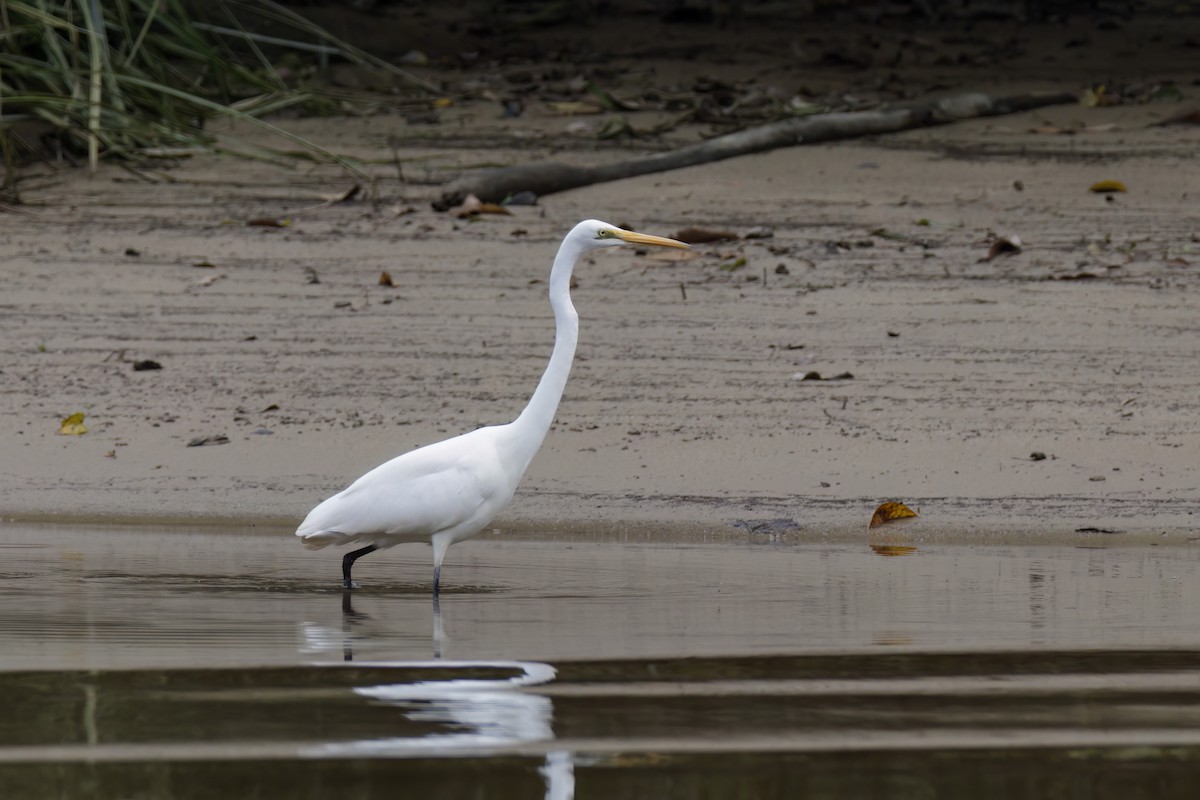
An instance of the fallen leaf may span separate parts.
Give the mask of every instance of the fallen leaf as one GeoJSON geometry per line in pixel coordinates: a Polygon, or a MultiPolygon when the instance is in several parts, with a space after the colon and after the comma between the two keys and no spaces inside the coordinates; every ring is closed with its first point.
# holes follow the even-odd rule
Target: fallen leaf
{"type": "Polygon", "coordinates": [[[436,98],[432,103],[432,107],[439,109],[447,108],[453,105],[453,99],[446,97],[436,98]]]}
{"type": "Polygon", "coordinates": [[[247,226],[275,228],[282,228],[290,226],[291,222],[289,218],[280,219],[267,217],[261,218],[253,218],[246,221],[247,226]]]}
{"type": "Polygon", "coordinates": [[[1085,533],[1116,534],[1120,532],[1113,529],[1109,529],[1092,526],[1083,526],[1085,527],[1076,528],[1075,532],[1085,533]]]}
{"type": "Polygon", "coordinates": [[[1122,193],[1127,191],[1126,187],[1122,182],[1114,180],[1103,180],[1093,184],[1089,187],[1089,191],[1095,193],[1122,193]]]}
{"type": "Polygon", "coordinates": [[[87,433],[87,429],[83,422],[85,415],[83,412],[77,412],[62,420],[60,428],[57,432],[58,435],[72,435],[77,436],[87,433]]]}
{"type": "Polygon", "coordinates": [[[388,271],[383,271],[380,276],[378,283],[382,286],[390,287],[394,287],[395,285],[392,277],[388,271]]]}
{"type": "Polygon", "coordinates": [[[188,442],[187,447],[191,447],[210,446],[228,444],[230,440],[227,435],[218,435],[214,436],[203,436],[194,438],[188,442]]]}
{"type": "Polygon", "coordinates": [[[207,260],[200,260],[202,261],[193,262],[191,266],[198,268],[215,268],[216,265],[207,260]]]}
{"type": "Polygon", "coordinates": [[[159,370],[163,369],[162,365],[156,361],[148,359],[144,359],[142,360],[136,360],[132,362],[132,367],[134,371],[144,371],[159,370]]]}
{"type": "Polygon", "coordinates": [[[719,265],[719,270],[732,272],[746,265],[747,262],[745,257],[737,257],[719,265]]]}
{"type": "Polygon", "coordinates": [[[826,378],[821,375],[818,371],[808,371],[801,373],[797,373],[792,376],[792,379],[803,381],[828,381],[849,380],[855,378],[850,372],[844,372],[834,376],[826,378]]]}
{"type": "Polygon", "coordinates": [[[498,204],[482,202],[475,194],[468,194],[461,204],[448,210],[459,218],[467,218],[476,216],[480,214],[499,214],[512,216],[512,212],[503,206],[498,204]]]}
{"type": "Polygon", "coordinates": [[[1013,234],[1011,235],[997,235],[992,238],[987,254],[980,261],[985,262],[990,261],[1002,255],[1014,255],[1022,251],[1022,243],[1018,235],[1013,234]]]}
{"type": "Polygon", "coordinates": [[[881,504],[873,514],[868,527],[873,528],[898,520],[917,517],[917,513],[901,502],[889,501],[881,504]]]}
{"type": "Polygon", "coordinates": [[[1111,96],[1106,93],[1106,87],[1102,85],[1093,88],[1089,88],[1084,91],[1080,99],[1081,104],[1087,107],[1096,107],[1116,105],[1120,103],[1120,98],[1111,96]]]}
{"type": "Polygon", "coordinates": [[[674,238],[680,241],[691,244],[700,244],[726,240],[736,240],[740,237],[735,233],[730,231],[695,227],[687,227],[675,233],[674,238]]]}
{"type": "Polygon", "coordinates": [[[618,116],[610,116],[601,124],[595,135],[599,139],[604,140],[615,139],[626,136],[631,137],[635,135],[634,129],[631,125],[624,117],[618,116]]]}
{"type": "Polygon", "coordinates": [[[1030,459],[1033,461],[1042,461],[1047,459],[1047,455],[1041,451],[1033,451],[1030,455],[1030,459]]]}
{"type": "Polygon", "coordinates": [[[457,218],[466,218],[478,214],[482,206],[482,202],[478,197],[473,194],[468,194],[460,205],[449,209],[450,213],[454,214],[457,218]]]}
{"type": "Polygon", "coordinates": [[[767,239],[773,238],[774,233],[772,228],[764,226],[757,226],[750,229],[744,234],[743,238],[749,240],[767,239]]]}
{"type": "Polygon", "coordinates": [[[308,266],[305,267],[306,281],[309,284],[319,284],[320,282],[319,276],[315,268],[308,266]]]}

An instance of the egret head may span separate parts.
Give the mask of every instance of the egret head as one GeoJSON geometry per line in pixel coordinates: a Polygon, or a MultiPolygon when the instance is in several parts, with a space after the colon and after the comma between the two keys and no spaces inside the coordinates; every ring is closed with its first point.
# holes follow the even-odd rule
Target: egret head
{"type": "Polygon", "coordinates": [[[588,220],[578,223],[571,235],[577,235],[584,241],[586,249],[627,244],[651,245],[680,248],[689,248],[688,244],[672,239],[629,231],[599,220],[588,220]]]}

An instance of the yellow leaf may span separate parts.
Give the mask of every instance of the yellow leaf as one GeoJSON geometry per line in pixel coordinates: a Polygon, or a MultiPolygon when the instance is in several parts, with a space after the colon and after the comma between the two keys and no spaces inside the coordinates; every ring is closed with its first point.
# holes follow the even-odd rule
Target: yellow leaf
{"type": "Polygon", "coordinates": [[[438,108],[438,109],[450,107],[454,103],[453,99],[446,97],[442,97],[434,100],[432,104],[434,108],[438,108]]]}
{"type": "Polygon", "coordinates": [[[887,523],[902,519],[915,517],[919,515],[901,502],[884,502],[876,509],[869,523],[869,528],[874,528],[887,523]]]}
{"type": "Polygon", "coordinates": [[[87,429],[83,422],[85,416],[83,412],[77,412],[64,419],[61,424],[58,435],[81,435],[86,433],[87,429]]]}
{"type": "Polygon", "coordinates": [[[1126,192],[1127,188],[1122,182],[1114,180],[1102,180],[1089,187],[1089,192],[1100,193],[1126,192]]]}

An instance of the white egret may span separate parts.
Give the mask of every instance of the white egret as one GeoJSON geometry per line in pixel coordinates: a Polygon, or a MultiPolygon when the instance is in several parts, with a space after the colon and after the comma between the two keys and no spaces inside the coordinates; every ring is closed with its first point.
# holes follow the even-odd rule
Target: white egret
{"type": "Polygon", "coordinates": [[[549,363],[527,406],[512,423],[485,427],[405,453],[368,472],[345,489],[316,506],[295,532],[306,548],[362,543],[366,546],[346,554],[342,560],[343,584],[346,589],[358,587],[351,579],[351,569],[358,557],[405,542],[429,541],[433,546],[434,572],[433,592],[437,597],[442,562],[449,545],[476,535],[506,506],[551,426],[569,374],[578,340],[578,316],[569,294],[571,274],[579,258],[588,251],[610,246],[636,244],[686,248],[686,244],[671,239],[632,232],[594,219],[578,223],[563,240],[550,273],[549,298],[556,322],[556,339],[549,363]]]}

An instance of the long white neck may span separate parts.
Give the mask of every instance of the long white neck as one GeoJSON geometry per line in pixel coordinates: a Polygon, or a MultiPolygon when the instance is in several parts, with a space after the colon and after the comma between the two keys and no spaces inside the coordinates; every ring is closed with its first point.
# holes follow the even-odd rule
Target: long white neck
{"type": "Polygon", "coordinates": [[[514,460],[520,464],[522,474],[540,447],[553,421],[570,372],[578,340],[578,315],[571,301],[569,289],[572,271],[583,249],[572,235],[560,248],[553,265],[549,282],[549,298],[556,320],[556,336],[554,348],[546,369],[526,408],[510,426],[514,460]]]}

